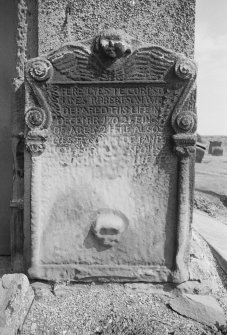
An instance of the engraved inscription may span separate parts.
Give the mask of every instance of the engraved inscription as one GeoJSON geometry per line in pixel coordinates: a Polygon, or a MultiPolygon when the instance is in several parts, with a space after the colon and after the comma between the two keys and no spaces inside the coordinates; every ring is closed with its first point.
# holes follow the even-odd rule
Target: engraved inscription
{"type": "Polygon", "coordinates": [[[116,159],[117,165],[122,158],[122,162],[126,160],[131,159],[134,166],[145,165],[151,163],[166,143],[166,135],[164,136],[163,128],[169,129],[169,117],[181,92],[182,88],[175,90],[165,85],[156,86],[144,83],[139,85],[138,84],[116,85],[104,85],[100,84],[94,85],[85,84],[71,85],[59,85],[50,84],[45,86],[45,94],[53,116],[52,131],[52,135],[53,147],[61,152],[71,152],[70,159],[75,159],[77,165],[85,166],[92,165],[97,165],[96,160],[101,158],[102,163],[109,160],[114,167],[114,148],[117,147],[118,151],[116,159]]]}
{"type": "Polygon", "coordinates": [[[58,145],[66,146],[78,142],[81,136],[86,143],[85,137],[88,135],[107,134],[128,136],[157,133],[167,123],[170,110],[179,95],[180,91],[172,91],[165,87],[151,87],[150,85],[125,87],[105,87],[97,84],[97,87],[86,85],[74,86],[76,85],[49,85],[47,92],[48,94],[48,101],[54,115],[54,120],[52,129],[54,134],[58,137],[58,145]]]}

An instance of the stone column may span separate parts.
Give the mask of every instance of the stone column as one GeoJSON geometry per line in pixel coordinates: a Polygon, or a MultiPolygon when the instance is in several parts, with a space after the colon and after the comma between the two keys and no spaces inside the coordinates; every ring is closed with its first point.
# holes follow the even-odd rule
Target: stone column
{"type": "Polygon", "coordinates": [[[178,200],[179,204],[178,214],[177,235],[176,258],[174,281],[179,282],[185,281],[189,279],[188,268],[189,254],[189,250],[190,244],[188,243],[190,239],[191,233],[191,224],[190,220],[191,216],[190,209],[190,199],[189,195],[190,191],[190,162],[191,156],[195,153],[196,135],[178,134],[173,136],[175,144],[175,150],[179,160],[178,189],[178,200]]]}
{"type": "Polygon", "coordinates": [[[197,116],[195,111],[187,110],[188,106],[188,97],[193,89],[197,72],[196,64],[183,58],[175,64],[175,71],[178,77],[183,80],[189,80],[188,84],[185,89],[177,106],[176,106],[172,116],[172,126],[176,133],[173,137],[174,145],[174,150],[178,158],[178,208],[177,239],[174,279],[175,282],[182,282],[189,279],[188,266],[191,232],[192,208],[193,204],[191,202],[193,198],[189,194],[195,190],[190,188],[190,181],[193,175],[194,175],[190,168],[190,161],[195,154],[196,138],[195,132],[197,127],[197,116]]]}

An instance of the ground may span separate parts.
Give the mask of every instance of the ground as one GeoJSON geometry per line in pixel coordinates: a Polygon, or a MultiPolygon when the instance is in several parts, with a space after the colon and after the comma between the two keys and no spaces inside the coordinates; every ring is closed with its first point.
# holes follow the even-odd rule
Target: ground
{"type": "Polygon", "coordinates": [[[49,334],[53,335],[57,334],[74,335],[107,335],[114,334],[118,335],[161,334],[203,334],[205,327],[197,322],[185,318],[171,311],[167,306],[169,299],[169,295],[155,293],[148,285],[139,284],[135,286],[128,284],[125,285],[113,284],[107,285],[83,285],[69,286],[69,288],[61,288],[61,294],[57,289],[55,295],[49,295],[36,301],[26,322],[22,334],[26,335],[39,334],[49,334]]]}
{"type": "Polygon", "coordinates": [[[223,223],[227,224],[227,137],[219,137],[202,137],[203,143],[206,143],[207,149],[205,155],[201,163],[196,163],[195,168],[195,207],[222,221],[223,223]],[[224,149],[223,156],[213,156],[208,154],[209,140],[218,140],[222,141],[222,145],[224,149]]]}
{"type": "MultiPolygon", "coordinates": [[[[84,284],[68,285],[60,283],[55,285],[36,282],[32,284],[36,293],[36,297],[25,322],[21,334],[26,335],[112,335],[147,335],[152,334],[163,335],[167,334],[180,335],[197,335],[226,334],[218,331],[218,326],[211,327],[174,312],[169,306],[170,302],[178,296],[186,292],[213,295],[223,309],[227,321],[227,277],[217,264],[209,248],[199,235],[193,232],[190,267],[191,287],[183,284],[177,287],[171,284],[157,285],[139,283],[135,284],[110,284],[98,285],[94,283],[89,285],[84,284]]],[[[200,312],[194,314],[198,317],[200,312]]]]}

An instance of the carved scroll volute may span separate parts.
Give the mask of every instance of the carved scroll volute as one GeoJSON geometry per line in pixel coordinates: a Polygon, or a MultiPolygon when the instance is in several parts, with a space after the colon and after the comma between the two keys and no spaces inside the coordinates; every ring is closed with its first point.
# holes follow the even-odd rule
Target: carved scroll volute
{"type": "MultiPolygon", "coordinates": [[[[30,86],[30,90],[35,98],[33,104],[26,109],[25,114],[25,123],[27,127],[27,133],[25,137],[25,145],[27,149],[31,154],[36,156],[41,154],[45,149],[45,143],[47,139],[48,133],[48,128],[50,127],[52,120],[51,113],[46,102],[42,92],[41,85],[50,79],[53,73],[53,68],[51,63],[47,59],[43,57],[39,57],[32,60],[27,63],[26,68],[26,84],[30,86]],[[36,105],[38,100],[38,106],[36,105]]],[[[29,101],[29,105],[31,105],[31,101],[29,101]]]]}
{"type": "Polygon", "coordinates": [[[175,146],[174,150],[178,156],[183,159],[183,158],[187,158],[194,154],[195,152],[196,136],[194,135],[197,127],[197,118],[196,114],[190,111],[186,111],[188,112],[182,112],[177,115],[174,121],[174,130],[175,130],[177,134],[173,135],[173,138],[175,146]]]}
{"type": "Polygon", "coordinates": [[[36,81],[41,82],[48,80],[52,75],[53,71],[52,65],[46,58],[42,57],[39,57],[32,60],[27,63],[26,74],[27,79],[29,80],[29,77],[36,81]]]}
{"type": "Polygon", "coordinates": [[[196,78],[197,71],[197,67],[195,63],[191,60],[184,57],[177,58],[175,65],[175,72],[177,76],[180,80],[187,81],[187,84],[183,93],[172,115],[172,126],[176,134],[173,137],[175,145],[175,151],[177,155],[185,158],[188,157],[195,152],[195,147],[196,139],[194,135],[197,127],[197,117],[195,112],[193,111],[184,110],[184,104],[192,89],[196,78]]]}
{"type": "Polygon", "coordinates": [[[194,61],[182,56],[183,57],[178,57],[178,58],[175,64],[175,72],[179,79],[188,80],[194,80],[196,77],[197,71],[197,67],[194,61]]]}
{"type": "Polygon", "coordinates": [[[46,123],[46,119],[47,117],[46,112],[42,109],[38,107],[34,107],[29,109],[28,109],[25,114],[25,122],[27,126],[28,130],[26,135],[25,138],[25,146],[28,151],[33,155],[39,155],[43,152],[45,148],[45,144],[47,137],[48,134],[47,129],[44,129],[46,123]]]}

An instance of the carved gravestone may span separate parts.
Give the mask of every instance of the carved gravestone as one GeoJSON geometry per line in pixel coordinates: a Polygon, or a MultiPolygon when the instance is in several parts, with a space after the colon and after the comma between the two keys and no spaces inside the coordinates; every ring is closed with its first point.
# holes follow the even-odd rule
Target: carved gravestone
{"type": "Polygon", "coordinates": [[[199,142],[197,142],[196,145],[196,160],[195,158],[196,163],[201,163],[205,154],[206,150],[206,146],[199,142]]]}
{"type": "Polygon", "coordinates": [[[210,140],[209,145],[208,153],[212,155],[213,151],[214,146],[215,147],[217,147],[221,148],[222,144],[222,142],[220,141],[211,141],[210,140]]]}
{"type": "Polygon", "coordinates": [[[191,60],[164,48],[142,43],[119,31],[107,31],[90,40],[67,44],[48,54],[31,60],[26,64],[26,105],[25,118],[26,126],[25,145],[25,249],[28,271],[31,278],[72,280],[149,281],[155,282],[168,281],[180,282],[188,279],[188,261],[191,225],[193,180],[193,167],[196,137],[196,115],[185,102],[195,80],[196,66],[191,60]]]}
{"type": "Polygon", "coordinates": [[[213,146],[212,149],[212,155],[215,156],[223,156],[223,148],[220,146],[213,146]]]}

